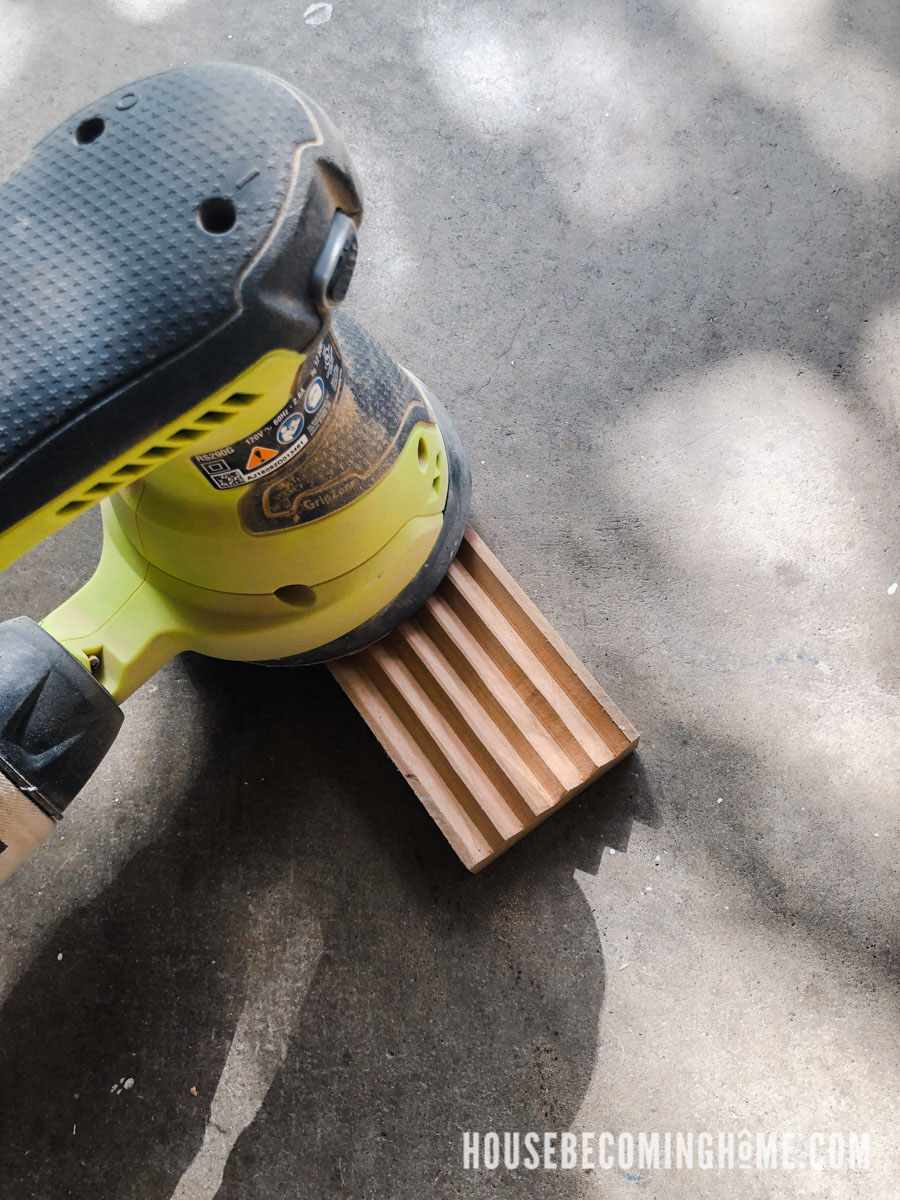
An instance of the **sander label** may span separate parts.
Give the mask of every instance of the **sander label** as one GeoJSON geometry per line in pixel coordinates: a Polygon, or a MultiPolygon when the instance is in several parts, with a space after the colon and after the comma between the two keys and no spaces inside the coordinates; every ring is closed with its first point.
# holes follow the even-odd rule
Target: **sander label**
{"type": "Polygon", "coordinates": [[[298,455],[320,429],[340,388],[342,371],[341,358],[334,339],[328,334],[322,340],[311,364],[307,361],[300,370],[290,400],[273,418],[257,431],[238,441],[213,451],[194,456],[192,461],[215,488],[222,490],[245,486],[271,475],[298,455]]]}

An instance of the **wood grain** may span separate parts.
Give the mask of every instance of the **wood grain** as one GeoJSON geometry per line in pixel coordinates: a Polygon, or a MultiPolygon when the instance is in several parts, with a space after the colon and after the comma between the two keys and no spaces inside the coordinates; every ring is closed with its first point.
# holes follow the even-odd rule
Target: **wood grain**
{"type": "Polygon", "coordinates": [[[329,664],[333,674],[465,864],[476,872],[635,748],[639,735],[471,527],[442,584],[417,614],[371,648],[329,664]]]}

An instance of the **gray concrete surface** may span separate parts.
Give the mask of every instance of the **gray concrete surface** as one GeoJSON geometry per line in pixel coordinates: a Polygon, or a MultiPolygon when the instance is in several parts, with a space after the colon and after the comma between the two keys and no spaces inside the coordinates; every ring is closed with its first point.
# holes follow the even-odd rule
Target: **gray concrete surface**
{"type": "MultiPolygon", "coordinates": [[[[476,879],[467,876],[325,671],[279,673],[188,659],[175,662],[131,700],[122,737],[62,828],[2,894],[0,1195],[6,1200],[232,1200],[535,1197],[670,1200],[898,1196],[897,821],[897,435],[900,328],[896,247],[898,24],[891,0],[641,0],[411,5],[335,0],[330,20],[307,25],[304,1],[0,0],[0,165],[7,170],[43,131],[94,94],[173,63],[229,58],[270,67],[317,96],[347,133],[365,184],[369,214],[351,307],[455,412],[474,458],[476,527],[644,733],[640,753],[476,879]],[[870,1131],[871,1170],[473,1173],[461,1169],[461,1130],[719,1130],[870,1131]]],[[[0,583],[0,616],[43,615],[91,572],[99,538],[93,513],[11,568],[0,583]]]]}

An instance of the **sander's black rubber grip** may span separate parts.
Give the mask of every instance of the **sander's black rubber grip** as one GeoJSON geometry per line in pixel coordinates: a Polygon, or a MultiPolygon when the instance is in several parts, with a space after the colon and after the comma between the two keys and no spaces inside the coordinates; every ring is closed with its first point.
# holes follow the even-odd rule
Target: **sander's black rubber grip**
{"type": "Polygon", "coordinates": [[[112,744],[124,719],[121,708],[99,682],[52,636],[26,616],[0,623],[0,773],[55,820],[89,779],[112,744]]]}
{"type": "Polygon", "coordinates": [[[308,281],[336,209],[361,215],[359,187],[345,145],[321,109],[287,83],[253,68],[224,64],[175,69],[118,89],[64,121],[43,140],[0,188],[0,532],[190,409],[275,347],[304,350],[321,334],[324,318],[308,281]]]}

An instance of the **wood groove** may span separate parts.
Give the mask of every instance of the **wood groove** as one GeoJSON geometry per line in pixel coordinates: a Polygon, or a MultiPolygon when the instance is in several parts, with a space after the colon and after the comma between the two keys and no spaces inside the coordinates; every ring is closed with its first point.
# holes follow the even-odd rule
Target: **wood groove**
{"type": "Polygon", "coordinates": [[[609,747],[595,732],[580,711],[500,610],[461,564],[454,562],[444,582],[449,585],[446,592],[459,615],[466,608],[468,615],[468,623],[488,651],[579,769],[589,770],[609,759],[609,747]]]}
{"type": "Polygon", "coordinates": [[[396,763],[401,764],[400,768],[420,799],[432,801],[429,810],[441,826],[449,825],[455,832],[460,821],[466,835],[463,840],[468,844],[474,836],[491,852],[503,844],[503,838],[465,783],[422,724],[407,699],[397,692],[390,678],[386,677],[372,659],[360,669],[367,710],[373,721],[357,702],[355,688],[354,701],[372,728],[378,728],[378,735],[396,763]],[[382,735],[387,732],[387,742],[382,735]]]}
{"type": "Polygon", "coordinates": [[[334,675],[469,869],[478,870],[635,747],[639,735],[477,536],[468,529],[457,559],[438,589],[417,614],[376,645],[329,665],[334,675]]]}
{"type": "Polygon", "coordinates": [[[557,762],[555,771],[547,761],[559,747],[507,678],[482,651],[478,643],[452,610],[438,595],[433,595],[415,618],[426,630],[460,677],[465,679],[466,686],[518,757],[526,777],[533,778],[538,792],[550,799],[567,787],[576,785],[580,775],[567,755],[563,764],[557,762]],[[473,672],[470,665],[472,661],[480,662],[480,670],[473,672]]]}
{"type": "Polygon", "coordinates": [[[482,814],[493,830],[504,840],[514,835],[518,827],[517,818],[489,776],[483,771],[472,752],[470,740],[463,737],[433,704],[399,656],[396,645],[388,645],[384,640],[371,648],[372,663],[381,673],[382,684],[386,681],[395,703],[399,701],[422,729],[465,788],[459,795],[467,810],[472,812],[475,819],[482,814]]]}
{"type": "Polygon", "coordinates": [[[398,629],[391,645],[447,722],[453,726],[461,713],[465,717],[468,735],[468,748],[479,765],[520,820],[529,820],[533,812],[540,812],[551,803],[549,795],[541,794],[528,778],[521,759],[509,747],[500,730],[495,728],[489,733],[486,727],[493,722],[423,629],[412,619],[398,629]]]}
{"type": "Polygon", "coordinates": [[[494,830],[467,809],[453,789],[454,774],[451,769],[443,771],[439,758],[428,757],[399,713],[386,704],[377,684],[369,679],[363,667],[354,671],[353,703],[371,729],[376,730],[380,742],[436,823],[464,860],[479,861],[483,858],[490,860],[504,845],[494,830]]]}
{"type": "MultiPolygon", "coordinates": [[[[610,699],[525,593],[521,591],[509,573],[491,553],[483,554],[472,541],[464,540],[457,558],[497,605],[514,629],[527,641],[535,637],[547,639],[548,651],[544,663],[555,679],[591,721],[598,716],[596,706],[598,700],[604,711],[603,725],[607,735],[620,752],[627,748],[627,738],[622,729],[623,716],[610,699]]],[[[482,550],[488,550],[482,541],[482,550]]]]}

